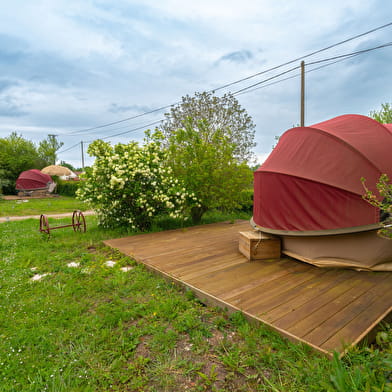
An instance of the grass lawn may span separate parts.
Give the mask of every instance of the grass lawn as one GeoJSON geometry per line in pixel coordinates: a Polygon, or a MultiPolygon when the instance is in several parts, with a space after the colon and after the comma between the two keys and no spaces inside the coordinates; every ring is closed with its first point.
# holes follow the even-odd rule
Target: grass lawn
{"type": "MultiPolygon", "coordinates": [[[[390,328],[378,335],[378,345],[354,349],[344,360],[329,361],[304,346],[292,344],[264,327],[250,324],[238,313],[229,316],[222,310],[203,306],[191,293],[155,275],[132,260],[102,245],[101,240],[128,235],[124,231],[99,229],[94,216],[87,216],[87,233],[74,233],[71,228],[54,231],[50,240],[42,237],[38,230],[38,220],[0,223],[0,392],[39,391],[67,392],[80,391],[269,391],[367,391],[372,392],[391,391],[392,335],[390,328]]],[[[69,219],[52,220],[53,225],[67,224],[69,219]]],[[[210,216],[210,220],[217,220],[222,216],[210,216]]]]}
{"type": "Polygon", "coordinates": [[[22,200],[4,200],[0,198],[0,217],[13,216],[34,215],[71,212],[79,209],[83,211],[87,211],[88,206],[84,203],[72,197],[60,196],[55,198],[29,199],[25,202],[22,200]]]}

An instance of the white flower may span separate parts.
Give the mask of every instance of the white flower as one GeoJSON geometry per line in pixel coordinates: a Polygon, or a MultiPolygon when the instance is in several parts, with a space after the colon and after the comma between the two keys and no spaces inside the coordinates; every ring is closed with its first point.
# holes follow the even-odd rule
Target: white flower
{"type": "Polygon", "coordinates": [[[40,280],[44,277],[51,274],[47,273],[43,273],[45,274],[35,274],[31,279],[32,281],[36,281],[40,280]]]}

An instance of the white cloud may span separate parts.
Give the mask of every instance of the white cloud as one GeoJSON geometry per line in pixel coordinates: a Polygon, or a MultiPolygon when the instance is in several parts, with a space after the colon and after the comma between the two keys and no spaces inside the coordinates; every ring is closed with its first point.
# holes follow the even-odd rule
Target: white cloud
{"type": "Polygon", "coordinates": [[[94,10],[95,8],[75,6],[75,1],[57,1],[39,0],[32,2],[18,0],[13,3],[13,6],[3,7],[0,18],[2,32],[28,42],[31,50],[35,50],[52,53],[56,53],[62,57],[77,59],[93,55],[107,56],[115,59],[122,55],[121,44],[103,31],[91,27],[82,23],[77,17],[83,17],[94,10]]]}
{"type": "MultiPolygon", "coordinates": [[[[5,109],[0,112],[0,137],[6,136],[13,130],[24,132],[39,141],[54,130],[59,134],[111,122],[139,112],[136,107],[155,108],[179,101],[182,95],[215,88],[347,38],[387,22],[385,18],[392,9],[392,5],[381,0],[360,1],[354,0],[310,3],[304,0],[293,2],[259,0],[200,0],[196,2],[173,0],[121,0],[114,2],[107,0],[37,0],[33,2],[16,0],[3,4],[0,16],[0,39],[4,49],[0,55],[1,88],[0,101],[5,109]],[[218,60],[234,53],[251,54],[242,62],[218,60]],[[110,108],[136,108],[123,113],[110,108]]],[[[344,62],[307,75],[307,92],[306,121],[311,124],[347,112],[366,114],[390,98],[391,83],[390,48],[358,58],[356,62],[344,62]]],[[[264,157],[271,149],[275,137],[299,122],[299,79],[294,79],[238,96],[240,102],[252,116],[256,125],[257,156],[264,157]]],[[[361,42],[361,47],[390,41],[391,27],[316,56],[320,58],[355,50],[361,42]]],[[[130,129],[160,119],[162,112],[127,123],[130,129]]],[[[90,140],[94,135],[78,136],[62,138],[67,148],[81,140],[90,140]]],[[[79,152],[75,149],[60,157],[80,165],[79,152]]],[[[232,92],[273,74],[271,73],[231,87],[232,92]]],[[[141,131],[115,138],[113,142],[142,137],[141,131]]],[[[95,132],[97,137],[117,133],[111,128],[95,132]]]]}

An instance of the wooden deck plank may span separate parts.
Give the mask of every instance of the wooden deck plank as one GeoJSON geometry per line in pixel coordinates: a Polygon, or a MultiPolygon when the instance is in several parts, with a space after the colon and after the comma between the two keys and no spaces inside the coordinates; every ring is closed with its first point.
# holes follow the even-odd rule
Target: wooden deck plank
{"type": "Polygon", "coordinates": [[[304,337],[308,335],[320,325],[340,311],[345,308],[356,299],[364,293],[366,293],[372,286],[371,282],[365,282],[355,285],[332,301],[328,301],[326,304],[310,315],[306,317],[299,322],[295,324],[295,326],[288,329],[297,336],[304,337]]]}
{"type": "Polygon", "coordinates": [[[182,279],[182,280],[191,282],[193,278],[194,279],[209,273],[218,273],[221,271],[226,271],[239,265],[243,265],[242,260],[238,260],[238,257],[231,256],[225,255],[221,255],[214,260],[214,262],[209,262],[208,266],[199,265],[197,264],[188,270],[181,269],[180,271],[175,271],[175,275],[182,279]]]}
{"type": "Polygon", "coordinates": [[[224,248],[220,248],[213,251],[194,247],[196,248],[184,250],[180,249],[181,250],[175,252],[173,251],[163,255],[153,256],[147,258],[149,264],[157,266],[164,265],[167,270],[171,271],[190,268],[195,264],[199,264],[200,266],[209,262],[213,262],[216,257],[220,257],[218,256],[228,254],[224,248]]]}
{"type": "Polygon", "coordinates": [[[275,287],[285,285],[287,282],[292,280],[292,274],[297,274],[302,271],[306,271],[309,269],[307,265],[303,263],[297,263],[290,259],[285,258],[280,260],[280,261],[268,264],[264,262],[260,262],[260,278],[257,276],[246,284],[237,288],[230,292],[222,293],[222,297],[223,297],[232,302],[238,304],[243,304],[253,300],[260,296],[260,292],[264,295],[275,287]]]}
{"type": "MultiPolygon", "coordinates": [[[[202,284],[206,289],[210,289],[219,292],[226,292],[231,287],[238,287],[242,281],[244,285],[248,281],[253,277],[266,274],[270,269],[262,269],[255,263],[245,262],[243,261],[235,266],[228,267],[223,270],[210,273],[203,271],[202,270],[200,276],[189,280],[190,283],[196,285],[202,284]]],[[[271,269],[274,268],[272,265],[271,269]]]]}
{"type": "MultiPolygon", "coordinates": [[[[314,271],[305,265],[295,267],[295,275],[293,272],[284,276],[284,277],[267,282],[250,290],[239,298],[238,297],[236,303],[240,305],[240,307],[252,313],[261,315],[268,309],[262,306],[267,305],[277,297],[283,296],[283,301],[287,300],[287,292],[292,289],[314,277],[314,271]],[[300,273],[298,268],[304,268],[300,273]]],[[[278,302],[282,301],[280,298],[278,302]]]]}
{"type": "Polygon", "coordinates": [[[307,271],[294,279],[290,276],[291,279],[284,284],[286,285],[277,285],[266,293],[263,297],[255,297],[251,304],[247,303],[243,305],[246,310],[255,314],[264,319],[264,316],[268,311],[284,304],[291,298],[295,297],[303,286],[308,284],[319,275],[313,271],[307,271]]]}
{"type": "MultiPolygon", "coordinates": [[[[162,255],[172,250],[185,249],[191,249],[195,247],[194,238],[198,238],[198,243],[196,243],[196,247],[207,247],[211,245],[219,243],[218,239],[227,239],[227,234],[232,232],[233,226],[241,230],[249,229],[249,223],[241,221],[233,224],[226,223],[223,225],[212,224],[187,228],[183,229],[136,235],[127,238],[127,242],[125,245],[123,239],[117,239],[106,241],[111,246],[117,248],[121,247],[125,251],[129,253],[133,253],[137,252],[138,256],[143,258],[148,257],[152,257],[162,255]]],[[[227,240],[228,244],[235,248],[235,242],[227,240]]]]}
{"type": "Polygon", "coordinates": [[[290,267],[291,260],[286,259],[285,262],[278,265],[274,263],[270,265],[266,265],[259,269],[252,275],[248,281],[239,286],[221,293],[220,295],[223,299],[237,304],[241,301],[244,301],[253,296],[255,290],[259,296],[261,290],[261,286],[265,287],[267,283],[278,279],[281,281],[286,278],[292,271],[290,267]]]}
{"type": "Polygon", "coordinates": [[[351,270],[323,269],[287,258],[270,262],[263,261],[249,262],[238,250],[239,232],[250,230],[249,222],[237,221],[233,223],[220,223],[163,232],[145,234],[105,241],[105,244],[117,249],[165,276],[170,278],[191,288],[202,298],[232,310],[242,310],[246,316],[262,322],[292,340],[307,343],[313,348],[325,354],[334,350],[345,352],[341,342],[350,345],[355,344],[365,337],[380,321],[392,313],[392,273],[359,272],[351,270]]]}
{"type": "Polygon", "coordinates": [[[339,331],[343,329],[346,342],[347,345],[353,336],[354,335],[358,335],[358,329],[368,328],[371,325],[363,323],[358,324],[356,323],[352,324],[352,321],[364,312],[369,313],[374,313],[375,310],[382,313],[388,309],[388,304],[382,301],[380,297],[384,297],[386,290],[391,287],[389,279],[385,278],[378,285],[374,286],[357,298],[350,304],[349,308],[345,308],[336,313],[322,324],[306,336],[306,339],[313,342],[319,346],[324,346],[326,341],[327,341],[334,337],[333,343],[338,339],[338,345],[340,342],[339,331]],[[348,334],[348,329],[344,327],[350,324],[351,334],[348,334]],[[371,305],[373,305],[377,308],[372,309],[371,305]]]}
{"type": "Polygon", "coordinates": [[[337,283],[343,282],[347,279],[347,275],[344,270],[339,270],[331,269],[326,274],[318,276],[310,282],[303,286],[300,292],[295,296],[290,298],[280,306],[272,309],[265,314],[263,318],[270,322],[275,322],[283,317],[287,315],[293,316],[295,311],[308,302],[318,297],[335,286],[337,283]]]}
{"type": "Polygon", "coordinates": [[[335,351],[343,352],[346,347],[354,346],[359,343],[369,335],[378,325],[381,321],[386,320],[391,321],[392,307],[384,302],[377,299],[370,304],[368,308],[363,310],[359,315],[354,318],[325,342],[320,347],[328,351],[337,350],[335,351]],[[372,312],[368,311],[372,308],[372,312]]]}
{"type": "MultiPolygon", "coordinates": [[[[316,296],[312,296],[311,300],[306,302],[295,310],[294,312],[291,312],[273,322],[281,328],[287,329],[291,329],[294,325],[300,322],[306,318],[312,315],[321,308],[330,302],[334,300],[338,300],[340,296],[349,290],[353,287],[360,285],[362,281],[358,277],[356,280],[355,275],[348,274],[351,275],[351,279],[344,280],[338,283],[330,289],[323,293],[323,295],[316,296]]],[[[353,271],[346,271],[349,272],[355,272],[353,271]]]]}

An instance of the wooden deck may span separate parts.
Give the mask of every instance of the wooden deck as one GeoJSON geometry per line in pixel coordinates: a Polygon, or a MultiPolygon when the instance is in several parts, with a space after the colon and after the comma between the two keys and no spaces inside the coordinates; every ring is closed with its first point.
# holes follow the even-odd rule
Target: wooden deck
{"type": "Polygon", "coordinates": [[[344,354],[345,348],[358,343],[372,332],[381,321],[392,315],[392,272],[359,272],[351,270],[322,269],[288,258],[283,258],[272,262],[258,261],[249,262],[238,250],[239,231],[250,230],[249,222],[245,221],[238,221],[234,224],[222,223],[199,226],[183,229],[134,236],[106,241],[105,244],[114,248],[168,277],[189,287],[201,298],[232,310],[241,310],[248,317],[259,321],[269,326],[291,340],[304,342],[320,352],[329,355],[334,350],[344,354]]]}

